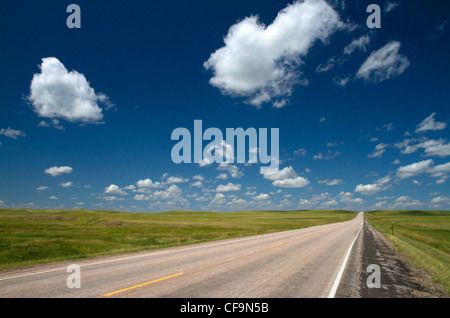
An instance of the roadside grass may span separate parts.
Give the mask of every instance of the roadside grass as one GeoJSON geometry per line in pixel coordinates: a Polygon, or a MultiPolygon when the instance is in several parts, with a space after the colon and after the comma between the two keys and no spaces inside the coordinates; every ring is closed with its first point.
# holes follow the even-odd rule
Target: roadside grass
{"type": "Polygon", "coordinates": [[[408,258],[415,267],[428,270],[432,275],[435,282],[441,284],[446,287],[448,293],[450,293],[450,211],[417,211],[380,211],[366,212],[365,215],[370,224],[380,232],[398,248],[400,252],[408,258]],[[392,234],[392,222],[394,222],[394,230],[392,234]]]}
{"type": "Polygon", "coordinates": [[[222,212],[171,211],[163,213],[137,213],[110,211],[67,210],[0,209],[0,269],[28,266],[44,263],[131,252],[245,236],[307,227],[349,220],[356,216],[356,212],[336,210],[292,211],[256,211],[222,212]]]}

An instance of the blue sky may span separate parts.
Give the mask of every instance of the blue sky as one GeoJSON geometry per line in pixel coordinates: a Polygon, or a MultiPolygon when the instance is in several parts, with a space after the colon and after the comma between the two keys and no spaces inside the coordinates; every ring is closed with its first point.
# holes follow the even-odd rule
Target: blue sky
{"type": "Polygon", "coordinates": [[[449,209],[450,147],[449,137],[450,5],[445,1],[433,1],[433,5],[420,1],[379,0],[369,1],[332,0],[280,1],[127,1],[7,1],[0,12],[0,70],[0,207],[111,209],[138,212],[158,212],[176,209],[227,211],[253,209],[339,209],[362,210],[391,209],[449,209]],[[193,132],[194,120],[202,120],[203,128],[218,127],[225,135],[226,128],[279,128],[280,169],[272,174],[261,174],[261,164],[235,163],[226,165],[186,163],[174,164],[170,152],[177,141],[170,140],[173,129],[184,127],[193,132]],[[68,28],[66,7],[73,2],[81,8],[81,28],[68,28]],[[380,6],[381,28],[369,28],[366,23],[368,4],[380,6]]]}

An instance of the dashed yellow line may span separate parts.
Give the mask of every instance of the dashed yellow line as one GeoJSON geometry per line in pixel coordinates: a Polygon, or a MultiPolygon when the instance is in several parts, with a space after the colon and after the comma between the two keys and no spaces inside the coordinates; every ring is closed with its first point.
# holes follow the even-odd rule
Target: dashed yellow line
{"type": "Polygon", "coordinates": [[[282,243],[278,243],[270,246],[268,247],[271,248],[284,244],[283,242],[282,243]]]}
{"type": "Polygon", "coordinates": [[[181,272],[179,273],[161,278],[157,279],[147,282],[143,283],[133,286],[119,290],[102,295],[106,297],[110,296],[123,292],[137,288],[141,287],[158,282],[171,278],[178,276],[183,275],[183,272],[181,272]]]}

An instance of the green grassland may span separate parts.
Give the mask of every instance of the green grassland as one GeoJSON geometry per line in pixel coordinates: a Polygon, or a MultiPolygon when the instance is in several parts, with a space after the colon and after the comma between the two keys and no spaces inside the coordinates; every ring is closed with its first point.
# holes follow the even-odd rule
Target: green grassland
{"type": "Polygon", "coordinates": [[[0,269],[27,266],[36,264],[137,251],[216,240],[301,228],[349,220],[356,216],[356,212],[319,210],[315,211],[262,211],[216,212],[173,211],[162,213],[135,213],[111,211],[65,210],[0,209],[0,269]]]}
{"type": "Polygon", "coordinates": [[[447,292],[450,293],[450,211],[376,211],[372,212],[366,212],[365,216],[369,223],[373,226],[395,245],[403,255],[409,259],[415,267],[420,268],[427,269],[433,276],[434,281],[443,285],[447,288],[447,292]],[[392,222],[394,222],[394,230],[392,233],[392,222]]]}

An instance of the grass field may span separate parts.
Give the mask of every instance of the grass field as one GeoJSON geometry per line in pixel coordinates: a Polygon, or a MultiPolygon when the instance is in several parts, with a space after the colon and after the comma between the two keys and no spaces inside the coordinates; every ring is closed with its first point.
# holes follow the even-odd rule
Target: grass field
{"type": "Polygon", "coordinates": [[[397,247],[401,253],[409,259],[415,267],[420,268],[427,269],[433,276],[434,281],[443,285],[447,288],[447,292],[450,293],[450,211],[375,211],[365,213],[366,218],[371,224],[397,247]],[[394,222],[394,231],[392,234],[392,222],[394,222]]]}
{"type": "Polygon", "coordinates": [[[43,263],[96,256],[138,251],[194,243],[300,228],[348,220],[356,216],[356,212],[342,211],[254,211],[232,212],[202,212],[176,211],[161,213],[134,213],[109,211],[0,209],[0,269],[32,265],[43,263]]]}

